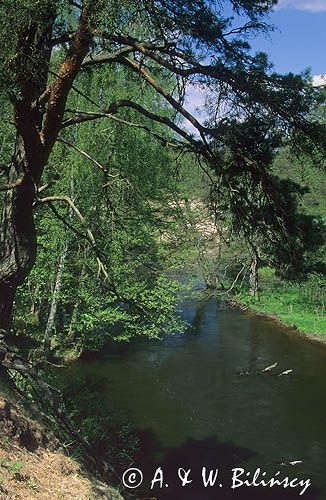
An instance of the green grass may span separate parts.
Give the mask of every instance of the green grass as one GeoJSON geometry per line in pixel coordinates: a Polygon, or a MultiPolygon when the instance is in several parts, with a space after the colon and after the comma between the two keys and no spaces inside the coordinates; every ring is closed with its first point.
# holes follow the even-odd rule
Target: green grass
{"type": "Polygon", "coordinates": [[[27,479],[26,481],[26,485],[34,491],[39,491],[39,487],[35,482],[30,479],[27,479]]]}
{"type": "Polygon", "coordinates": [[[277,279],[269,269],[262,269],[260,274],[261,284],[261,291],[258,297],[251,297],[247,290],[239,290],[235,298],[238,302],[251,308],[259,312],[275,315],[278,319],[291,326],[295,327],[303,333],[310,334],[321,337],[326,342],[325,290],[321,283],[315,279],[299,284],[290,283],[277,279]]]}
{"type": "Polygon", "coordinates": [[[2,459],[0,462],[0,465],[6,468],[9,472],[13,474],[18,473],[23,469],[24,465],[22,462],[16,461],[10,461],[6,459],[2,459]]]}

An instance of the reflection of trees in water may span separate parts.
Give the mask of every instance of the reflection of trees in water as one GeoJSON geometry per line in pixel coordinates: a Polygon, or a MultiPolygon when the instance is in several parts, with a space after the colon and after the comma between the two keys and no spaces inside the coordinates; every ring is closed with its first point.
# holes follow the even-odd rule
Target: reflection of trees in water
{"type": "Polygon", "coordinates": [[[203,321],[205,317],[206,311],[208,307],[209,302],[206,300],[201,300],[200,302],[199,300],[196,306],[196,310],[194,318],[191,323],[192,327],[192,330],[197,333],[200,329],[203,321]]]}

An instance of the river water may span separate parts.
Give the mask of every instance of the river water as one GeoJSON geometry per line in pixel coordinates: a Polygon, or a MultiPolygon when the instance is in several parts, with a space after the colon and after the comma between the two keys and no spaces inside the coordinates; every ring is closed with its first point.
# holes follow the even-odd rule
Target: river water
{"type": "Polygon", "coordinates": [[[143,452],[135,466],[142,470],[144,479],[141,490],[128,490],[140,498],[200,500],[237,498],[242,499],[257,499],[326,498],[326,348],[302,339],[270,320],[223,307],[213,299],[192,299],[182,301],[182,313],[190,325],[187,333],[167,337],[160,341],[139,341],[128,344],[120,344],[96,360],[80,361],[71,365],[68,376],[101,381],[100,396],[104,402],[124,411],[142,437],[143,452]],[[260,475],[256,482],[274,477],[304,480],[310,479],[311,484],[301,496],[302,486],[277,487],[245,486],[233,488],[232,476],[235,468],[242,468],[247,479],[252,480],[253,473],[260,467],[260,475]],[[202,467],[208,470],[219,469],[215,486],[204,487],[202,483],[202,467]],[[193,481],[182,488],[178,475],[178,468],[191,469],[188,479],[193,481]],[[155,472],[158,467],[162,468],[164,479],[162,484],[155,472]],[[270,371],[262,372],[264,368],[277,362],[277,366],[270,371]],[[292,370],[291,374],[279,376],[284,370],[292,370]],[[157,480],[151,490],[150,485],[154,475],[157,480]],[[302,462],[293,465],[289,462],[302,462]]]}

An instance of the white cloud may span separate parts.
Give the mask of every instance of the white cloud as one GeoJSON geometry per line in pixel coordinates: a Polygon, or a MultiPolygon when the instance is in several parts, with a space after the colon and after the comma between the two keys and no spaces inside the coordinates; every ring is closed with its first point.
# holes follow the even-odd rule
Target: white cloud
{"type": "Polygon", "coordinates": [[[311,12],[326,12],[326,0],[279,0],[276,9],[286,9],[299,10],[311,12]]]}
{"type": "Polygon", "coordinates": [[[187,86],[185,103],[188,110],[193,114],[198,117],[200,116],[204,107],[205,103],[205,96],[204,91],[200,88],[192,84],[187,86]]]}
{"type": "MultiPolygon", "coordinates": [[[[205,101],[206,97],[203,89],[193,84],[188,84],[186,91],[185,102],[184,104],[186,109],[200,122],[204,120],[206,115],[204,107],[205,107],[205,101]]],[[[189,132],[197,134],[198,132],[191,124],[188,120],[184,120],[183,127],[189,132]]]]}
{"type": "Polygon", "coordinates": [[[312,81],[313,86],[318,87],[322,86],[322,87],[326,86],[326,74],[320,74],[322,75],[317,75],[313,76],[312,81]]]}

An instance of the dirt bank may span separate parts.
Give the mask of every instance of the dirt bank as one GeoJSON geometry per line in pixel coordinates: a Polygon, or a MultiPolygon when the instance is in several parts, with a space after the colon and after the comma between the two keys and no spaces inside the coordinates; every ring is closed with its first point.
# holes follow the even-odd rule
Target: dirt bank
{"type": "Polygon", "coordinates": [[[57,440],[46,431],[42,425],[26,416],[22,407],[9,401],[8,399],[0,397],[0,500],[53,500],[57,499],[82,500],[123,500],[119,493],[115,490],[97,482],[84,471],[78,463],[64,455],[57,440]]]}

